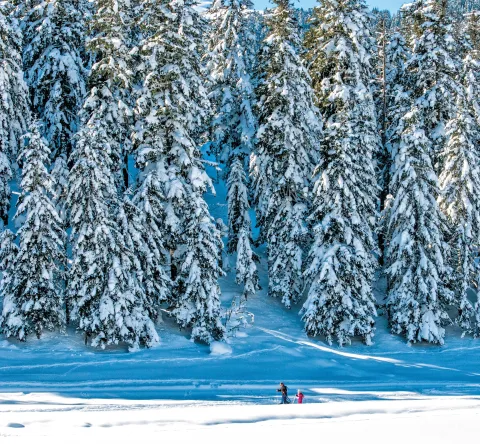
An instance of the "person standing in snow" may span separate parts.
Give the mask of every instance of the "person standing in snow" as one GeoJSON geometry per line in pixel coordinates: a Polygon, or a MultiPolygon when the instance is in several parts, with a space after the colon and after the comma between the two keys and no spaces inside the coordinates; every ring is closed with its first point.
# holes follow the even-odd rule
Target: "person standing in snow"
{"type": "Polygon", "coordinates": [[[278,391],[276,392],[281,392],[282,398],[281,404],[289,404],[290,402],[288,398],[288,388],[282,381],[280,384],[280,388],[276,390],[278,391]]]}
{"type": "Polygon", "coordinates": [[[295,396],[297,399],[298,397],[297,402],[298,404],[302,404],[303,403],[304,395],[299,388],[298,391],[296,395],[295,396]]]}

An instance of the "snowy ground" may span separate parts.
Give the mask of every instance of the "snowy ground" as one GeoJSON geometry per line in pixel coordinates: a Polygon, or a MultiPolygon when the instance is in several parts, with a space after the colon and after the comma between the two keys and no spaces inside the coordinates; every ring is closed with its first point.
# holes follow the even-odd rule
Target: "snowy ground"
{"type": "MultiPolygon", "coordinates": [[[[419,436],[428,436],[428,442],[451,442],[460,429],[465,436],[473,436],[480,405],[480,340],[461,338],[459,330],[448,329],[445,346],[416,345],[409,348],[402,338],[390,334],[384,317],[378,317],[375,344],[369,347],[357,342],[346,348],[328,345],[320,339],[305,337],[297,308],[287,311],[277,300],[272,300],[262,291],[248,301],[248,309],[255,314],[255,323],[231,342],[231,354],[213,355],[208,347],[190,342],[186,333],[178,331],[168,318],[158,327],[162,342],[157,348],[129,354],[123,347],[99,351],[84,346],[82,337],[73,331],[64,336],[50,335],[39,341],[33,338],[26,344],[0,339],[0,435],[22,443],[34,436],[51,436],[54,442],[66,437],[95,437],[92,443],[99,442],[103,434],[122,440],[140,433],[153,434],[161,432],[163,440],[175,433],[178,442],[185,440],[193,432],[201,438],[228,439],[227,435],[241,428],[242,436],[264,436],[279,442],[302,441],[312,434],[335,438],[336,443],[360,437],[362,442],[406,441],[419,442],[419,436]],[[276,389],[280,381],[286,382],[292,392],[300,387],[306,395],[306,405],[279,406],[276,389]]],[[[226,307],[238,289],[231,274],[222,279],[223,302],[226,307]]],[[[226,207],[222,203],[225,190],[219,187],[218,200],[209,199],[214,218],[225,216],[226,207]]],[[[266,289],[266,269],[264,261],[260,265],[261,285],[266,289]]],[[[379,283],[378,298],[382,298],[382,289],[379,283]]]]}
{"type": "Polygon", "coordinates": [[[388,443],[421,442],[450,443],[476,436],[478,432],[480,398],[422,398],[417,400],[373,401],[358,402],[354,401],[282,406],[278,405],[243,405],[232,402],[211,403],[207,402],[178,402],[87,401],[80,399],[65,399],[54,396],[13,394],[9,396],[0,396],[0,439],[10,443],[104,442],[130,442],[135,438],[147,443],[159,438],[164,442],[225,442],[238,443],[250,439],[255,443],[276,442],[280,443],[316,441],[342,443],[388,443]]]}

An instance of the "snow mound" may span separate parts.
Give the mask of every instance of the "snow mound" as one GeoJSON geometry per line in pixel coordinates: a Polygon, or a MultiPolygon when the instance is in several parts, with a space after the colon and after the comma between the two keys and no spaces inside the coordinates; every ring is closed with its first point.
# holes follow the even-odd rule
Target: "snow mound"
{"type": "Polygon", "coordinates": [[[4,341],[0,341],[0,348],[11,349],[19,349],[13,344],[12,344],[6,340],[2,340],[4,341]]]}
{"type": "Polygon", "coordinates": [[[210,344],[210,347],[211,355],[227,355],[232,353],[232,349],[227,343],[215,341],[210,344]]]}

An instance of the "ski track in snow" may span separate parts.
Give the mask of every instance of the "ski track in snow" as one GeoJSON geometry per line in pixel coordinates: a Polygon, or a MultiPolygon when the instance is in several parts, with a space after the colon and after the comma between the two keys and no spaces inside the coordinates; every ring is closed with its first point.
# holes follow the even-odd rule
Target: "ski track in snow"
{"type": "MultiPolygon", "coordinates": [[[[452,368],[429,364],[415,363],[417,364],[409,364],[398,359],[367,355],[355,354],[333,349],[328,347],[319,345],[314,343],[301,340],[295,340],[283,334],[280,334],[276,332],[265,329],[260,329],[283,340],[318,349],[328,353],[331,353],[350,358],[362,360],[371,360],[379,362],[384,362],[406,367],[428,368],[458,372],[462,370],[452,368]]],[[[471,376],[480,376],[480,373],[467,373],[471,376]]]]}

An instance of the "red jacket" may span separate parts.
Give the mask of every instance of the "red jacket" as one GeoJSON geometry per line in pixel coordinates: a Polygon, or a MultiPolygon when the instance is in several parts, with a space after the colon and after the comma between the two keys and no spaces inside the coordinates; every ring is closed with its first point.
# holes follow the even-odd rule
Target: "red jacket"
{"type": "Polygon", "coordinates": [[[300,393],[295,396],[298,398],[298,404],[302,404],[303,402],[304,397],[303,393],[300,393]]]}

